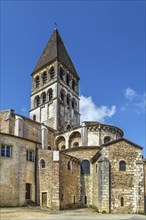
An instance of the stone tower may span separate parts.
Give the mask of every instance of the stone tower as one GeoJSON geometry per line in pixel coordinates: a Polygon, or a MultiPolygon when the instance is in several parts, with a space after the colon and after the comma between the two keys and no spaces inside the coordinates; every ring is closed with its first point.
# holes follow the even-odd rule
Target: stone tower
{"type": "Polygon", "coordinates": [[[79,77],[70,58],[58,31],[59,30],[55,29],[51,37],[37,63],[32,74],[32,82],[31,101],[30,118],[37,121],[45,124],[51,127],[56,130],[62,131],[79,125],[80,123],[79,105],[78,88],[79,77]]]}

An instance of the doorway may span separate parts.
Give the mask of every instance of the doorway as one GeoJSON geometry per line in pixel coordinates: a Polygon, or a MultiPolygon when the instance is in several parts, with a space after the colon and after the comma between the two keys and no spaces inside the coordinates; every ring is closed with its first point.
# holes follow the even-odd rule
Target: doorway
{"type": "Polygon", "coordinates": [[[42,205],[43,207],[47,207],[47,192],[42,192],[42,205]]]}
{"type": "Polygon", "coordinates": [[[31,199],[31,184],[27,183],[26,184],[26,199],[31,199]]]}
{"type": "Polygon", "coordinates": [[[85,201],[85,205],[87,205],[87,196],[84,197],[85,201]]]}

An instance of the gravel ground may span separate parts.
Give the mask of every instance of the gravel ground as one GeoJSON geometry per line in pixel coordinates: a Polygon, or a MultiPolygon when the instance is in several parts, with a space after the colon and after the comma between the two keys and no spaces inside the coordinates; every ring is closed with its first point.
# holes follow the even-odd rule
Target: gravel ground
{"type": "Polygon", "coordinates": [[[45,219],[52,220],[99,220],[106,220],[110,219],[114,220],[146,220],[146,216],[142,215],[136,215],[126,214],[122,215],[122,214],[117,215],[109,214],[100,214],[96,212],[93,211],[93,209],[84,209],[68,210],[56,212],[53,212],[47,209],[42,209],[39,207],[17,207],[15,208],[1,208],[0,211],[0,220],[47,220],[45,219]]]}

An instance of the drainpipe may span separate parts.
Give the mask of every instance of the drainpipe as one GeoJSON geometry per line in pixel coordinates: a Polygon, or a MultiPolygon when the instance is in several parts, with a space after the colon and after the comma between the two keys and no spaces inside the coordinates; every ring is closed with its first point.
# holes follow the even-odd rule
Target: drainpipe
{"type": "Polygon", "coordinates": [[[38,186],[37,177],[37,173],[38,159],[38,150],[37,145],[36,143],[35,152],[35,202],[37,205],[37,192],[38,186]]]}

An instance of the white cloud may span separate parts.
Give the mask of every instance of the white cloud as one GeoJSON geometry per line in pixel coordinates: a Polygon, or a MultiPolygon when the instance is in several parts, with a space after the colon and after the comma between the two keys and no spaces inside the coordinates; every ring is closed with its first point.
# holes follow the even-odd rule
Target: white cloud
{"type": "Polygon", "coordinates": [[[125,91],[125,97],[130,100],[133,100],[136,96],[137,98],[137,93],[132,89],[128,87],[125,91]]]}
{"type": "Polygon", "coordinates": [[[104,122],[106,118],[111,118],[116,112],[116,106],[114,105],[110,108],[109,108],[106,106],[96,106],[92,99],[92,97],[90,97],[80,96],[80,108],[81,118],[81,122],[86,121],[95,121],[104,122]]]}
{"type": "Polygon", "coordinates": [[[125,91],[125,98],[130,101],[128,105],[127,106],[129,109],[130,105],[135,112],[140,114],[141,113],[145,112],[146,106],[146,94],[140,94],[136,91],[128,87],[125,91]]]}

